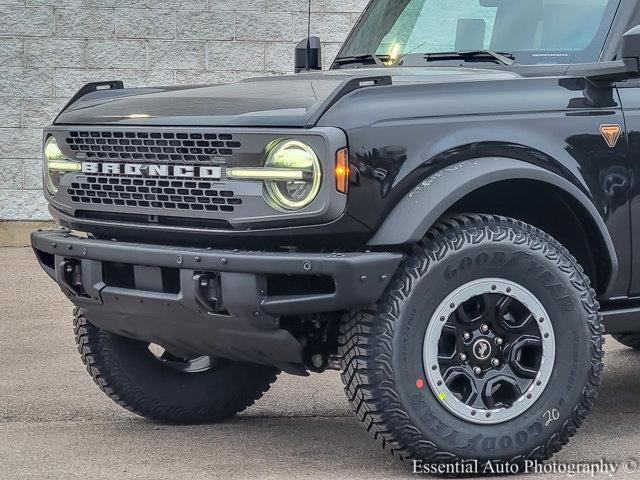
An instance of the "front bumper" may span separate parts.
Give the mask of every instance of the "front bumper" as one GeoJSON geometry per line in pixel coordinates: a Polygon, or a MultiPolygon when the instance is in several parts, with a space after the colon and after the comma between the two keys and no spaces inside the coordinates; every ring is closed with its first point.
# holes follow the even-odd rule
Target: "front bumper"
{"type": "Polygon", "coordinates": [[[84,309],[88,320],[107,331],[161,345],[171,351],[189,354],[209,354],[234,360],[274,365],[285,371],[299,374],[303,369],[303,346],[292,334],[280,327],[280,317],[346,310],[371,305],[379,299],[403,257],[401,253],[372,252],[354,253],[300,253],[256,252],[186,248],[80,238],[65,231],[49,231],[32,234],[32,244],[41,265],[74,304],[84,309]],[[294,282],[310,278],[324,278],[334,288],[293,294],[271,293],[270,281],[291,276],[294,282]]]}

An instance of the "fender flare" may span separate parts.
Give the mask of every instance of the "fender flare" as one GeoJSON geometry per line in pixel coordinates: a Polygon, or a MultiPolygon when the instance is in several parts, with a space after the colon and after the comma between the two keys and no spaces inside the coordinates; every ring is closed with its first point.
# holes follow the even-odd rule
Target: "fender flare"
{"type": "Polygon", "coordinates": [[[579,188],[561,176],[538,166],[519,160],[501,157],[486,157],[456,163],[439,171],[422,181],[409,192],[394,208],[369,242],[367,246],[374,247],[409,244],[418,242],[437,221],[452,205],[477,189],[500,181],[518,179],[538,180],[560,188],[582,206],[592,219],[600,234],[608,252],[611,264],[611,271],[607,291],[611,287],[617,275],[618,261],[614,245],[605,223],[595,206],[579,188]]]}

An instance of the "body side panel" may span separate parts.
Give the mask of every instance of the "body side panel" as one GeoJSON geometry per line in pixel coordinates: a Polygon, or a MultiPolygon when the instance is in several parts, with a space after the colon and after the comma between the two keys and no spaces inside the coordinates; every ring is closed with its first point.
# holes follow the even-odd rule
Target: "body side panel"
{"type": "Polygon", "coordinates": [[[640,297],[640,246],[638,242],[640,238],[640,184],[638,180],[640,173],[640,159],[638,155],[640,151],[640,80],[634,80],[625,83],[624,88],[619,89],[625,117],[626,129],[629,145],[629,189],[630,203],[631,247],[630,263],[632,272],[629,296],[640,297]]]}
{"type": "MultiPolygon", "coordinates": [[[[627,144],[623,137],[611,149],[599,131],[602,124],[625,124],[617,92],[613,87],[596,88],[581,79],[556,78],[526,78],[480,81],[463,84],[403,85],[356,91],[340,100],[318,123],[343,126],[348,136],[354,181],[346,211],[376,231],[395,206],[421,181],[446,167],[468,159],[499,156],[521,160],[557,175],[579,190],[593,206],[609,234],[618,258],[630,258],[627,144]]],[[[631,267],[623,261],[611,292],[612,296],[627,296],[631,267]]],[[[429,205],[424,205],[426,217],[429,205]]]]}

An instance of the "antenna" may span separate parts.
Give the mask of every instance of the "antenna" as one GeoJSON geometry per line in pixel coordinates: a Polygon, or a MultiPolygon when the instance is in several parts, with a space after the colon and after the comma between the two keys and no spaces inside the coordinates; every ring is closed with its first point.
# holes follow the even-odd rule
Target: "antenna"
{"type": "Polygon", "coordinates": [[[307,55],[306,70],[310,72],[311,66],[311,43],[310,39],[311,35],[311,16],[312,4],[312,0],[308,0],[308,24],[307,47],[307,55]]]}

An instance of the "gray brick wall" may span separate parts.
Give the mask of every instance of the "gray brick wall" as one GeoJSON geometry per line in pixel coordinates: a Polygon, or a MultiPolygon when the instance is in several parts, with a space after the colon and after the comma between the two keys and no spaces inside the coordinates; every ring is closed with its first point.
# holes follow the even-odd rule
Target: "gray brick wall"
{"type": "MultiPolygon", "coordinates": [[[[218,83],[226,83],[257,75],[292,72],[293,45],[307,35],[307,0],[0,0],[0,188],[0,219],[41,219],[49,218],[41,191],[41,129],[51,122],[64,103],[87,81],[122,79],[127,86],[218,83]]],[[[324,39],[324,63],[330,62],[368,0],[312,0],[312,33],[324,39]]]]}

